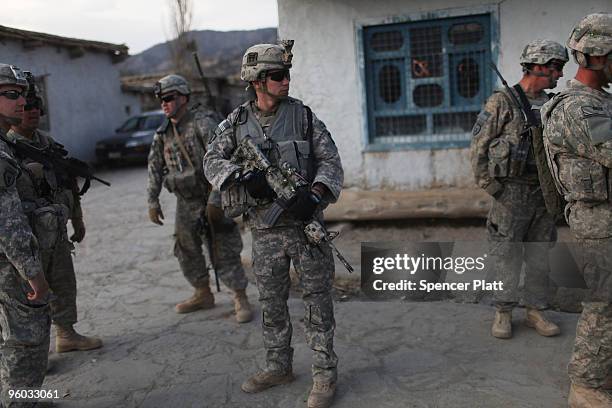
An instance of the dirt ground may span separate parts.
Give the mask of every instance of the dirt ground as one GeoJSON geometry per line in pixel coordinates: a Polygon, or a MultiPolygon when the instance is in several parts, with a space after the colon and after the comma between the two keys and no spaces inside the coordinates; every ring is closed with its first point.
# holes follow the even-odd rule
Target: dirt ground
{"type": "MultiPolygon", "coordinates": [[[[311,355],[303,336],[301,300],[297,291],[288,302],[294,326],[295,382],[253,395],[240,392],[241,381],[263,364],[260,309],[254,284],[247,289],[258,315],[252,323],[239,325],[233,320],[230,294],[227,288],[216,294],[217,308],[179,316],[173,310],[174,305],[192,293],[172,253],[174,198],[163,192],[161,200],[167,223],[162,228],[147,221],[145,167],[127,167],[98,174],[112,182],[111,188],[96,184],[83,200],[88,235],[77,248],[75,257],[78,284],[79,332],[102,336],[105,348],[88,352],[50,354],[50,371],[43,388],[56,389],[63,398],[59,406],[80,407],[305,407],[309,388],[311,355]]],[[[333,229],[343,231],[336,244],[357,270],[350,276],[337,261],[339,289],[336,294],[336,350],[339,357],[339,381],[335,407],[359,408],[382,407],[565,407],[569,385],[565,369],[571,353],[578,314],[549,312],[552,319],[560,324],[563,335],[545,339],[523,325],[524,310],[518,310],[514,317],[515,338],[504,342],[489,336],[494,311],[487,305],[448,302],[366,301],[352,294],[359,282],[361,241],[476,241],[485,239],[484,220],[450,221],[425,220],[382,223],[336,224],[333,229]]],[[[250,233],[244,233],[243,263],[250,268],[250,233]]],[[[567,237],[567,230],[561,229],[560,237],[567,237]]]]}

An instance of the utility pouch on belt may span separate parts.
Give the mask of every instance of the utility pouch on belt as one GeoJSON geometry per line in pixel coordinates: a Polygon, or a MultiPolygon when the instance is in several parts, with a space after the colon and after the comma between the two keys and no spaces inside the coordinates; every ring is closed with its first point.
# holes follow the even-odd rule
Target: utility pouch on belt
{"type": "Polygon", "coordinates": [[[164,177],[163,184],[168,190],[170,192],[187,199],[199,197],[205,197],[208,192],[208,186],[203,182],[204,176],[200,174],[198,174],[194,168],[188,168],[181,172],[173,172],[169,173],[164,177]]]}
{"type": "Polygon", "coordinates": [[[40,249],[43,250],[53,249],[57,244],[67,219],[66,208],[64,205],[57,204],[36,208],[31,214],[32,226],[33,231],[38,241],[40,249]]]}

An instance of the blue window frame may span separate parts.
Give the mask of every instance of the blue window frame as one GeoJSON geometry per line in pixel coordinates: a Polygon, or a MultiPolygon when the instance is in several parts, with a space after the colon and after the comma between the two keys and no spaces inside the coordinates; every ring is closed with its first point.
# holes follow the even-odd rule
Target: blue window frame
{"type": "Polygon", "coordinates": [[[491,58],[490,14],[468,16],[364,27],[363,36],[365,55],[365,70],[368,116],[369,148],[434,148],[465,147],[469,145],[472,126],[481,107],[491,93],[492,77],[488,65],[491,58]]]}

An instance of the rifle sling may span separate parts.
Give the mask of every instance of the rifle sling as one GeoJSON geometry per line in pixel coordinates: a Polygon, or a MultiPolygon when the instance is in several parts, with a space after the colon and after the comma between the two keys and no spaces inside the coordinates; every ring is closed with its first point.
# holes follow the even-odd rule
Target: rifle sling
{"type": "Polygon", "coordinates": [[[173,122],[172,124],[172,128],[174,136],[178,143],[181,152],[187,161],[190,167],[195,170],[195,166],[194,166],[188,153],[182,141],[182,137],[176,128],[175,124],[173,122]]]}
{"type": "Polygon", "coordinates": [[[512,87],[517,93],[519,97],[520,106],[519,107],[522,111],[525,116],[527,123],[527,127],[538,127],[539,125],[534,113],[531,108],[531,104],[528,99],[522,88],[518,83],[512,87]]]}

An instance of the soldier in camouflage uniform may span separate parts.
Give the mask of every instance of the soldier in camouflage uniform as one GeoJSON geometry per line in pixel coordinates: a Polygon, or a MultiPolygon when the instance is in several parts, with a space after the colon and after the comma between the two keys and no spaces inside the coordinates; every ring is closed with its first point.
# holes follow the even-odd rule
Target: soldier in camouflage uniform
{"type": "MultiPolygon", "coordinates": [[[[50,304],[53,322],[56,328],[56,337],[55,348],[57,352],[66,352],[76,350],[89,350],[102,347],[101,339],[81,335],[72,328],[77,321],[76,297],[77,293],[76,279],[72,255],[74,248],[72,242],[81,242],[85,235],[85,229],[76,180],[63,173],[28,158],[19,158],[27,169],[17,183],[17,189],[23,202],[27,202],[33,212],[43,202],[56,208],[59,234],[50,246],[41,249],[43,268],[51,289],[56,297],[50,304]],[[66,223],[70,219],[75,233],[68,239],[66,223]]],[[[51,136],[38,129],[40,118],[44,113],[42,98],[38,95],[34,77],[29,75],[29,85],[22,123],[13,126],[7,135],[9,140],[28,143],[40,148],[58,145],[51,136]]]]}
{"type": "Polygon", "coordinates": [[[162,108],[167,118],[155,135],[148,158],[148,169],[149,173],[148,192],[149,217],[154,224],[162,225],[163,215],[159,201],[162,185],[177,196],[174,253],[186,278],[195,289],[194,296],[176,305],[176,313],[188,313],[200,309],[214,308],[214,298],[209,285],[209,275],[202,249],[202,222],[208,221],[215,233],[211,257],[219,277],[234,293],[234,302],[237,322],[242,323],[252,320],[251,307],[246,296],[247,281],[240,259],[242,243],[238,226],[233,220],[225,217],[219,207],[215,207],[214,196],[219,194],[213,192],[213,200],[207,205],[209,194],[209,184],[203,173],[202,162],[210,133],[222,119],[219,115],[198,105],[194,108],[188,109],[190,90],[185,79],[178,75],[170,75],[161,79],[156,85],[156,96],[160,99],[162,108]]]}
{"type": "Polygon", "coordinates": [[[27,82],[19,68],[0,63],[0,263],[0,404],[5,407],[32,407],[35,403],[19,403],[9,400],[8,391],[25,388],[40,388],[43,382],[47,365],[49,342],[50,316],[47,301],[49,287],[43,272],[36,239],[25,215],[16,188],[16,182],[23,170],[5,141],[6,133],[11,126],[19,123],[23,115],[24,98],[23,93],[27,88],[27,82]]]}
{"type": "Polygon", "coordinates": [[[530,139],[524,134],[528,125],[519,105],[522,93],[539,118],[539,108],[550,98],[543,90],[555,87],[558,79],[562,76],[563,65],[568,61],[567,50],[560,44],[547,40],[537,40],[530,43],[524,48],[520,60],[523,70],[523,77],[513,89],[499,89],[489,98],[484,108],[479,114],[473,130],[471,153],[472,166],[477,184],[494,198],[487,220],[487,229],[498,280],[504,282],[504,290],[495,292],[496,313],[491,332],[494,337],[507,339],[512,336],[512,311],[519,301],[518,287],[523,259],[526,264],[524,300],[527,308],[525,325],[535,328],[542,336],[553,336],[559,334],[558,326],[546,319],[540,311],[547,307],[547,293],[549,274],[548,250],[556,239],[555,219],[547,210],[538,179],[538,171],[530,139]]]}
{"type": "Polygon", "coordinates": [[[612,84],[612,14],[592,14],[579,21],[570,35],[567,44],[579,66],[576,77],[568,82],[567,89],[557,95],[542,108],[542,118],[544,125],[544,142],[549,164],[558,189],[568,203],[565,210],[566,219],[581,248],[581,267],[592,297],[583,303],[583,311],[578,323],[574,350],[568,369],[572,383],[569,399],[569,407],[612,407],[612,298],[612,96],[602,88],[612,84]]]}
{"type": "Polygon", "coordinates": [[[326,242],[318,248],[309,246],[304,231],[305,225],[314,218],[322,221],[322,208],[338,199],[343,184],[343,171],[337,149],[324,124],[301,101],[288,97],[291,61],[291,41],[283,45],[259,44],[248,49],[243,58],[241,77],[255,94],[254,100],[246,102],[233,111],[218,127],[204,160],[205,173],[213,185],[221,190],[224,209],[233,216],[244,214],[253,236],[253,267],[259,291],[263,314],[262,328],[266,357],[266,367],[243,382],[241,389],[248,393],[259,392],[273,386],[293,381],[292,366],[293,350],[291,346],[292,327],[287,306],[290,285],[289,268],[292,261],[300,280],[305,309],[304,325],[307,342],[315,354],[312,367],[313,385],[308,401],[308,407],[328,407],[335,393],[337,374],[337,357],[333,349],[333,337],[335,325],[331,292],[334,275],[334,264],[330,248],[326,242]],[[262,217],[279,201],[262,171],[245,171],[241,165],[230,159],[239,144],[249,136],[274,166],[286,161],[294,166],[308,183],[297,191],[293,201],[285,203],[285,210],[273,225],[267,224],[262,217]]]}

